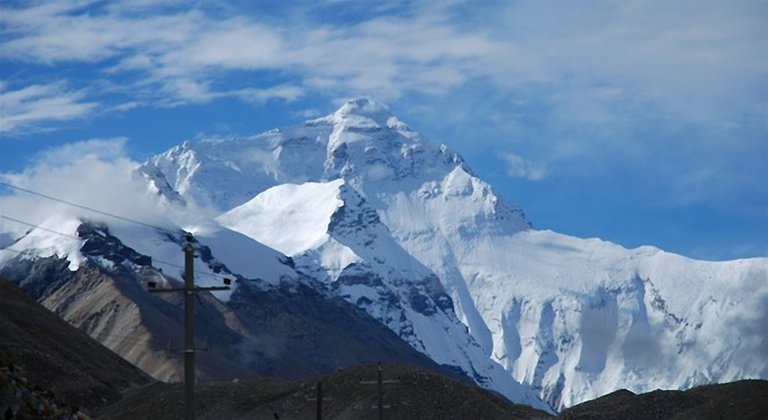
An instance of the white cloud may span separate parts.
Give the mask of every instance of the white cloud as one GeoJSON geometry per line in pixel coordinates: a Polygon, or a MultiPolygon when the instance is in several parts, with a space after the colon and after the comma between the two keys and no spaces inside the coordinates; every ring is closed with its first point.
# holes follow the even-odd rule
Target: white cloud
{"type": "Polygon", "coordinates": [[[544,165],[536,162],[531,162],[516,154],[508,152],[501,152],[500,157],[504,162],[509,176],[526,179],[533,181],[538,181],[547,176],[547,171],[544,165]]]}
{"type": "Polygon", "coordinates": [[[50,64],[62,61],[78,61],[95,62],[112,56],[125,42],[125,35],[118,20],[90,17],[86,12],[88,4],[80,3],[48,2],[25,8],[3,7],[0,22],[6,25],[6,38],[0,56],[50,64]]]}
{"type": "Polygon", "coordinates": [[[301,118],[310,119],[314,119],[320,117],[324,115],[322,111],[318,109],[314,108],[311,108],[307,109],[303,109],[295,112],[294,115],[301,118]]]}
{"type": "Polygon", "coordinates": [[[54,64],[65,62],[109,63],[103,70],[114,77],[132,72],[144,73],[137,81],[143,85],[153,83],[162,87],[161,92],[183,102],[203,102],[221,96],[209,89],[212,80],[221,80],[222,72],[278,70],[297,78],[309,86],[370,93],[380,97],[393,98],[408,90],[439,92],[461,83],[478,70],[482,63],[473,64],[473,60],[494,52],[501,52],[499,44],[481,35],[463,32],[431,16],[415,16],[407,19],[379,17],[351,25],[318,24],[310,21],[262,23],[246,17],[215,17],[199,10],[171,12],[155,15],[127,13],[121,8],[110,8],[105,11],[82,7],[56,7],[47,3],[22,9],[5,7],[2,21],[8,28],[0,58],[54,64]]]}
{"type": "MultiPolygon", "coordinates": [[[[115,76],[139,72],[136,82],[162,87],[154,101],[168,103],[203,102],[221,97],[219,83],[231,71],[276,71],[310,88],[352,94],[366,93],[391,101],[410,91],[441,95],[478,77],[507,89],[528,84],[548,84],[553,91],[575,91],[573,99],[562,95],[551,100],[567,105],[572,101],[588,102],[595,87],[657,102],[680,114],[705,120],[721,109],[717,103],[733,104],[767,73],[764,58],[768,33],[761,24],[767,8],[759,2],[743,1],[734,5],[708,1],[659,2],[655,1],[573,3],[565,2],[546,6],[536,1],[469,4],[457,2],[436,6],[405,3],[355,21],[320,21],[307,14],[247,17],[234,9],[207,10],[201,5],[191,10],[169,1],[154,8],[143,2],[137,9],[124,2],[112,7],[82,3],[71,6],[47,2],[24,8],[4,7],[1,20],[5,27],[1,58],[45,63],[76,62],[102,64],[115,76]]],[[[588,113],[575,114],[573,118],[604,118],[599,99],[588,113]]],[[[240,85],[228,90],[266,88],[240,85]]]]}
{"type": "MultiPolygon", "coordinates": [[[[0,173],[0,180],[12,185],[102,211],[156,225],[168,225],[166,218],[156,203],[157,198],[140,178],[133,175],[138,163],[123,155],[126,139],[93,139],[68,144],[40,153],[38,162],[18,173],[0,173]]],[[[112,223],[124,223],[116,219],[13,189],[3,188],[0,197],[1,214],[35,224],[40,224],[51,217],[62,214],[112,223]]],[[[16,225],[3,221],[3,230],[20,233],[29,228],[24,225],[16,225]]]]}
{"type": "Polygon", "coordinates": [[[86,96],[85,92],[81,90],[75,91],[66,89],[64,82],[30,85],[16,90],[10,90],[8,83],[0,84],[0,133],[15,133],[29,129],[44,122],[72,120],[86,116],[96,108],[97,103],[84,100],[86,96]]]}
{"type": "Polygon", "coordinates": [[[287,101],[292,101],[298,98],[304,94],[304,89],[298,86],[292,85],[280,85],[264,89],[250,88],[246,88],[239,90],[225,93],[224,96],[233,96],[238,97],[247,103],[262,104],[272,99],[281,99],[287,101]]]}
{"type": "Polygon", "coordinates": [[[127,157],[126,146],[128,140],[125,136],[107,139],[95,138],[66,144],[45,150],[38,155],[36,159],[38,166],[44,164],[50,167],[68,165],[89,156],[94,157],[106,162],[116,161],[127,157]]]}

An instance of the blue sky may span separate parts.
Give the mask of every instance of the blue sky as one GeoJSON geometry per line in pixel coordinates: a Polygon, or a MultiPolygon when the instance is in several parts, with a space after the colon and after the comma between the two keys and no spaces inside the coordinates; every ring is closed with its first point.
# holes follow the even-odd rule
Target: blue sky
{"type": "Polygon", "coordinates": [[[188,139],[248,135],[330,113],[345,99],[366,94],[378,100],[412,128],[459,151],[479,175],[494,186],[503,197],[524,208],[535,226],[583,237],[600,237],[630,247],[648,244],[696,258],[719,259],[768,255],[768,78],[768,1],[423,1],[259,1],[203,2],[137,1],[3,2],[0,14],[0,174],[19,174],[54,158],[71,160],[71,151],[88,146],[139,161],[188,139]]]}

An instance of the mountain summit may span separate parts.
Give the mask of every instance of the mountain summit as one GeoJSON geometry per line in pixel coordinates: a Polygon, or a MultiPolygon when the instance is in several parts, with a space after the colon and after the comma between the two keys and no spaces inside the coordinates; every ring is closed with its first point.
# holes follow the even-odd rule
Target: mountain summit
{"type": "Polygon", "coordinates": [[[389,110],[379,103],[372,99],[367,97],[362,97],[347,101],[342,107],[332,114],[320,120],[331,120],[335,123],[343,123],[360,127],[367,125],[383,127],[396,125],[400,122],[393,116],[389,110]]]}

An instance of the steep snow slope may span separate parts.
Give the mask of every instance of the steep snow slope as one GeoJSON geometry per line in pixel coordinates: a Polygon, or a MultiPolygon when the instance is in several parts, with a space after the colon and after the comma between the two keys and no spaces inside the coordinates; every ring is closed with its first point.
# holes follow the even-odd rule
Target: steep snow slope
{"type": "Polygon", "coordinates": [[[341,179],[325,183],[285,184],[271,188],[248,202],[218,217],[221,223],[285,253],[294,259],[296,269],[326,282],[334,293],[359,306],[393,330],[415,348],[439,363],[457,368],[484,386],[497,390],[512,400],[543,408],[535,395],[511,379],[497,363],[492,362],[456,317],[451,300],[434,274],[402,249],[391,237],[387,228],[380,223],[378,215],[356,191],[341,179]]]}
{"type": "Polygon", "coordinates": [[[457,233],[428,235],[414,240],[401,235],[404,246],[438,272],[450,270],[457,266],[491,335],[492,358],[500,362],[519,380],[540,390],[541,397],[558,407],[568,406],[622,388],[638,391],[660,388],[686,388],[697,384],[768,375],[766,331],[759,325],[768,318],[768,281],[765,258],[719,263],[695,261],[649,248],[630,251],[603,241],[578,239],[546,231],[529,230],[510,235],[487,235],[470,238],[457,233]],[[451,250],[451,259],[441,258],[443,246],[451,250]]]}
{"type": "MultiPolygon", "coordinates": [[[[332,241],[327,232],[331,217],[344,203],[339,197],[339,188],[344,182],[340,179],[329,183],[286,184],[274,187],[260,194],[248,202],[218,217],[218,221],[234,230],[241,232],[257,240],[266,241],[265,244],[290,256],[295,256],[308,250],[320,247],[332,241]]],[[[350,256],[351,260],[345,261],[342,267],[358,261],[350,256]]],[[[344,258],[340,255],[334,259],[344,258]]]]}
{"type": "MultiPolygon", "coordinates": [[[[423,265],[436,274],[453,301],[456,315],[465,323],[486,356],[504,365],[510,375],[535,387],[554,406],[563,407],[620,387],[641,393],[659,387],[680,388],[702,383],[752,377],[768,377],[765,321],[768,316],[768,258],[728,262],[698,262],[651,248],[630,250],[595,239],[584,240],[532,229],[522,212],[496,195],[491,186],[478,179],[457,154],[420,136],[372,100],[351,100],[335,113],[297,127],[272,131],[249,138],[184,144],[148,161],[143,172],[158,185],[167,185],[170,194],[225,212],[269,188],[286,183],[325,182],[341,179],[366,201],[397,243],[423,265]]],[[[331,202],[302,208],[308,218],[339,207],[339,198],[331,194],[330,184],[323,184],[331,202]]],[[[342,269],[345,261],[337,257],[335,269],[315,258],[319,273],[342,269]]],[[[259,238],[274,245],[283,239],[268,234],[259,238]]],[[[314,250],[331,246],[330,239],[314,250]]],[[[323,242],[327,232],[316,232],[323,242]]],[[[342,234],[331,238],[341,243],[342,234]]]]}

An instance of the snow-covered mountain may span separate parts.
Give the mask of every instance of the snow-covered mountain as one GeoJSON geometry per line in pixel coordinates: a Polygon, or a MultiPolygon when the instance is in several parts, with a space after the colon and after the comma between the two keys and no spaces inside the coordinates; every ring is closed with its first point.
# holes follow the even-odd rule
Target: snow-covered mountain
{"type": "MultiPolygon", "coordinates": [[[[157,189],[223,213],[219,220],[231,228],[295,257],[300,269],[324,279],[343,297],[360,305],[430,356],[440,358],[425,334],[408,315],[429,318],[406,299],[410,287],[437,307],[430,321],[439,326],[453,315],[441,302],[432,273],[452,300],[454,314],[467,328],[484,357],[503,366],[509,376],[531,386],[554,407],[568,406],[622,387],[639,393],[657,388],[686,388],[697,384],[753,377],[768,378],[768,334],[764,327],[768,311],[768,258],[721,262],[696,261],[648,247],[631,250],[596,239],[580,239],[531,228],[523,212],[497,195],[491,187],[477,177],[457,153],[420,136],[375,102],[364,98],[350,101],[335,113],[296,127],[273,130],[253,137],[183,144],[149,160],[141,169],[157,189]],[[344,274],[362,272],[380,279],[380,283],[348,281],[344,274]],[[388,318],[405,313],[411,326],[388,318]],[[401,298],[391,306],[385,296],[401,298]],[[347,220],[342,229],[335,222],[347,220]]],[[[452,362],[458,366],[480,366],[476,352],[465,353],[472,361],[452,362]]]]}
{"type": "MultiPolygon", "coordinates": [[[[136,168],[161,212],[190,215],[183,229],[195,235],[201,263],[198,283],[218,281],[217,274],[228,273],[238,278],[236,290],[205,298],[210,331],[228,346],[223,356],[210,360],[206,371],[253,372],[270,363],[296,371],[271,372],[290,376],[395,354],[397,360],[424,363],[425,355],[516,401],[543,408],[542,400],[557,410],[624,387],[636,392],[768,376],[768,258],[718,262],[695,261],[647,246],[631,250],[597,239],[581,239],[533,228],[522,211],[496,194],[492,187],[477,177],[458,154],[417,134],[375,101],[364,98],[352,100],[327,117],[251,137],[183,143],[136,168]]],[[[56,215],[32,230],[0,221],[0,243],[17,251],[0,253],[0,274],[13,278],[45,305],[111,346],[160,378],[179,373],[157,340],[173,331],[180,320],[170,315],[180,302],[149,295],[139,284],[150,279],[173,284],[181,268],[165,262],[179,260],[183,228],[170,223],[170,232],[120,223],[95,224],[78,217],[56,215]],[[137,331],[126,341],[124,331],[137,331]]]]}

